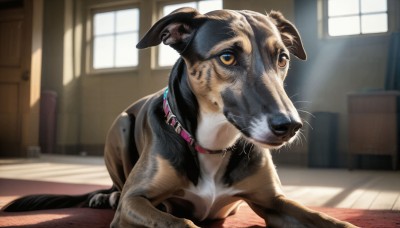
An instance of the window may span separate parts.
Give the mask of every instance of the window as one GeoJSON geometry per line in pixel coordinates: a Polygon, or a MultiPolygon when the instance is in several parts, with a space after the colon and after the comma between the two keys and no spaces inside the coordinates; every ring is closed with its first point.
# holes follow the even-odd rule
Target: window
{"type": "Polygon", "coordinates": [[[389,31],[388,30],[387,0],[328,0],[328,34],[332,36],[355,35],[360,34],[381,33],[389,31]]]}
{"type": "Polygon", "coordinates": [[[92,67],[94,70],[119,68],[124,67],[134,67],[138,65],[138,52],[135,46],[138,41],[139,23],[139,10],[135,8],[134,8],[120,10],[94,13],[93,17],[92,56],[92,67]]]}
{"type": "MultiPolygon", "coordinates": [[[[203,14],[215,10],[222,9],[222,0],[206,0],[204,1],[197,1],[174,4],[164,5],[162,9],[162,16],[168,15],[173,11],[179,8],[185,7],[189,7],[196,8],[199,12],[203,14]]],[[[170,47],[166,45],[160,45],[158,48],[158,58],[157,65],[161,67],[170,66],[174,64],[179,57],[179,54],[175,50],[170,47]]]]}

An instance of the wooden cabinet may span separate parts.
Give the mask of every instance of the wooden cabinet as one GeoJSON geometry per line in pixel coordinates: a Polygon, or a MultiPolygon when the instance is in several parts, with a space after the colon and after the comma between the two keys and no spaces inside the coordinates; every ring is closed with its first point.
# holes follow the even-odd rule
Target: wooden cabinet
{"type": "Polygon", "coordinates": [[[349,149],[350,159],[349,163],[351,169],[352,168],[354,155],[390,155],[392,159],[392,168],[397,170],[398,159],[399,139],[399,100],[400,92],[394,91],[383,91],[381,92],[376,92],[353,94],[348,94],[348,106],[349,118],[348,122],[349,142],[349,149]]]}

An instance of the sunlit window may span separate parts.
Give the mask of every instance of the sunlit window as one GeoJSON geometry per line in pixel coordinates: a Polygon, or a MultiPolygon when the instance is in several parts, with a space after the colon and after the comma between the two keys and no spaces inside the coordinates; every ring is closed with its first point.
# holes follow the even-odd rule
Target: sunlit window
{"type": "Polygon", "coordinates": [[[375,33],[381,33],[389,31],[388,30],[387,0],[328,0],[328,32],[330,36],[338,36],[351,35],[375,33]]]}
{"type": "Polygon", "coordinates": [[[121,68],[122,67],[133,67],[138,65],[138,52],[135,46],[138,41],[139,21],[139,11],[136,7],[132,9],[128,9],[113,11],[95,13],[93,16],[93,54],[92,52],[93,60],[92,65],[93,69],[121,68]]]}
{"type": "MultiPolygon", "coordinates": [[[[196,8],[199,12],[203,14],[214,10],[222,9],[222,0],[206,0],[204,1],[196,1],[177,4],[172,4],[163,6],[162,11],[162,16],[164,16],[179,8],[185,7],[189,7],[196,8]]],[[[169,66],[173,65],[176,61],[178,59],[179,55],[175,50],[168,46],[164,45],[160,45],[158,51],[158,66],[169,66]]]]}

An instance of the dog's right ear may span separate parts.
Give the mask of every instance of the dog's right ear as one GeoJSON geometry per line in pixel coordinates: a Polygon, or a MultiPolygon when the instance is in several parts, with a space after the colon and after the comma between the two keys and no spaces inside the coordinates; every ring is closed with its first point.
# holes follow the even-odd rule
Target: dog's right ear
{"type": "Polygon", "coordinates": [[[140,49],[147,48],[153,46],[159,45],[162,41],[165,45],[169,45],[180,53],[184,51],[196,29],[205,21],[205,16],[201,14],[194,8],[185,7],[174,11],[170,14],[164,17],[155,23],[145,35],[139,42],[136,47],[140,49]]]}

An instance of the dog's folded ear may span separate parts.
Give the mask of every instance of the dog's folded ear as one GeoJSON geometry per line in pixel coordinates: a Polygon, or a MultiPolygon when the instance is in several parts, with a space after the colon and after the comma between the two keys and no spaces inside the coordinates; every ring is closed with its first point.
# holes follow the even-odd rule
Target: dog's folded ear
{"type": "Polygon", "coordinates": [[[136,47],[140,49],[147,48],[153,46],[159,45],[162,41],[165,45],[169,45],[180,53],[182,53],[186,47],[190,40],[194,32],[205,20],[204,15],[200,14],[197,10],[193,8],[185,7],[186,8],[181,8],[174,11],[170,14],[164,17],[155,23],[145,35],[139,42],[136,47]]]}
{"type": "Polygon", "coordinates": [[[268,15],[271,19],[272,18],[281,34],[282,39],[285,45],[293,55],[297,57],[302,60],[306,60],[307,56],[302,43],[300,35],[295,26],[290,22],[286,19],[284,17],[280,12],[275,11],[271,11],[268,15]]]}

